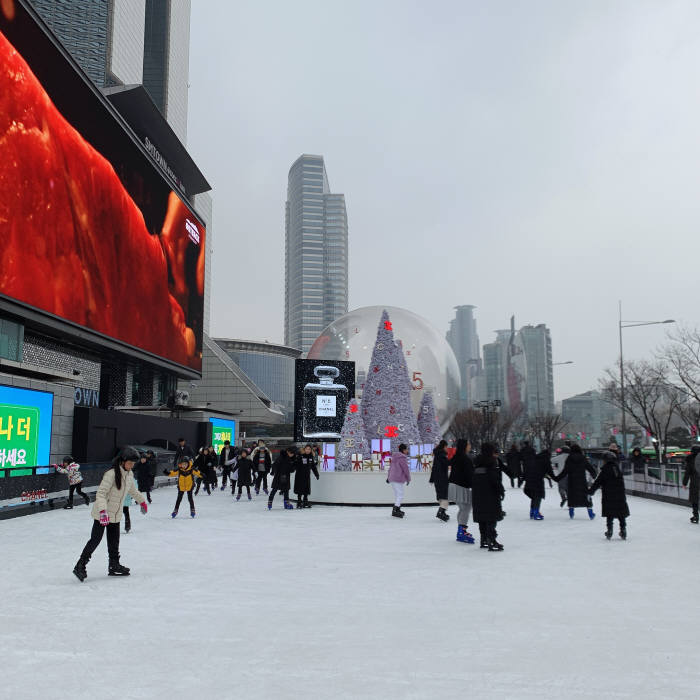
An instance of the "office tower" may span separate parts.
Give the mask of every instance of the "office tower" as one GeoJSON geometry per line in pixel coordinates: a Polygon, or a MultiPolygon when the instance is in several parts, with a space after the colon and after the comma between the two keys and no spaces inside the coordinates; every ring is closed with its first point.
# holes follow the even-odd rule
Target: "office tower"
{"type": "Polygon", "coordinates": [[[182,142],[186,142],[187,122],[190,16],[190,0],[33,0],[34,7],[98,88],[102,89],[122,85],[142,84],[182,142]]]}
{"type": "Polygon", "coordinates": [[[554,409],[554,395],[551,338],[549,330],[544,323],[536,326],[529,325],[522,327],[519,332],[525,352],[527,372],[526,408],[529,416],[547,413],[552,413],[554,409]]]}
{"type": "Polygon", "coordinates": [[[331,193],[322,156],[304,154],[295,161],[289,170],[285,222],[285,345],[307,352],[325,327],[348,310],[348,226],[344,195],[331,193]]]}
{"type": "Polygon", "coordinates": [[[481,369],[481,362],[479,348],[479,340],[476,329],[476,321],[473,315],[473,311],[476,307],[472,305],[455,306],[455,318],[450,321],[450,327],[446,334],[446,338],[456,356],[460,371],[460,389],[459,406],[460,410],[472,407],[472,403],[476,400],[472,393],[472,379],[478,375],[481,369]]]}

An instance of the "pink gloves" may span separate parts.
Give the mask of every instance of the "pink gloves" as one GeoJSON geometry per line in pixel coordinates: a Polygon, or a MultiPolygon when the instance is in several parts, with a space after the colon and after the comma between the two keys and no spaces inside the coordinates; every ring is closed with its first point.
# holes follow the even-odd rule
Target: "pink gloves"
{"type": "Polygon", "coordinates": [[[109,525],[109,516],[107,512],[108,511],[102,510],[99,515],[99,519],[100,525],[105,526],[109,525]]]}
{"type": "Polygon", "coordinates": [[[148,510],[148,506],[146,501],[145,501],[140,504],[141,513],[145,515],[146,514],[148,510]]]}

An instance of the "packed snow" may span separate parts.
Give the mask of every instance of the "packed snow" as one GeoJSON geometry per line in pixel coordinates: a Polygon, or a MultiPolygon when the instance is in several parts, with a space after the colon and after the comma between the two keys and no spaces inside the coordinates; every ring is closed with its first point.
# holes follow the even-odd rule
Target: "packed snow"
{"type": "Polygon", "coordinates": [[[0,658],[3,666],[0,695],[14,700],[44,698],[164,698],[385,698],[598,698],[697,698],[700,693],[698,586],[700,574],[700,527],[689,524],[689,509],[630,497],[629,540],[604,540],[604,521],[578,510],[573,522],[559,505],[557,489],[547,489],[542,522],[529,521],[529,503],[519,491],[508,489],[505,507],[508,515],[498,528],[505,552],[489,552],[474,545],[456,543],[456,509],[447,525],[435,519],[435,508],[407,508],[404,520],[390,517],[390,508],[316,507],[285,512],[279,499],[269,513],[263,496],[235,503],[227,491],[196,497],[197,517],[191,520],[185,500],[177,520],[170,517],[176,494],[173,487],[156,490],[147,517],[132,508],[133,532],[121,535],[121,561],[133,570],[130,578],[107,577],[106,539],[96,551],[82,585],[71,572],[92,526],[88,507],[80,506],[1,522],[0,658]]]}

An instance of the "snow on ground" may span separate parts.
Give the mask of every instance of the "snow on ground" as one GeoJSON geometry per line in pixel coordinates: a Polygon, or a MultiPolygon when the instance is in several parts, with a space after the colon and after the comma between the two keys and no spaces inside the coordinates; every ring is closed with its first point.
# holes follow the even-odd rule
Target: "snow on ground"
{"type": "Polygon", "coordinates": [[[132,507],[133,532],[121,538],[122,562],[133,569],[129,578],[107,577],[106,540],[101,544],[88,568],[88,579],[83,585],[70,573],[92,526],[85,506],[1,521],[0,695],[14,700],[44,698],[164,698],[524,698],[697,698],[700,691],[698,581],[700,574],[700,527],[689,524],[689,509],[632,498],[628,541],[604,541],[602,519],[590,522],[581,509],[573,522],[558,506],[557,489],[547,490],[543,523],[528,520],[529,504],[520,492],[509,490],[505,506],[509,516],[498,526],[505,552],[493,553],[455,541],[456,508],[448,525],[437,521],[434,508],[409,508],[403,521],[390,517],[388,508],[315,507],[304,511],[282,511],[280,500],[269,513],[262,498],[234,503],[228,492],[197,496],[198,517],[192,521],[183,507],[177,520],[169,518],[176,492],[169,488],[155,490],[149,515],[143,517],[132,507]]]}

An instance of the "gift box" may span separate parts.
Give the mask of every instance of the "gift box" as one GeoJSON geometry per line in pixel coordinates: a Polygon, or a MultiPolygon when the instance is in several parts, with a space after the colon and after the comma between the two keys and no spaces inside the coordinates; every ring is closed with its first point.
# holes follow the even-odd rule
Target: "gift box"
{"type": "Polygon", "coordinates": [[[335,471],[336,443],[323,443],[322,446],[323,457],[322,464],[322,471],[335,471]]]}
{"type": "Polygon", "coordinates": [[[420,454],[418,445],[409,445],[409,465],[411,471],[422,471],[422,466],[420,460],[420,454]]]}
{"type": "Polygon", "coordinates": [[[352,453],[351,455],[352,471],[363,471],[363,463],[362,454],[356,453],[352,453]]]}
{"type": "Polygon", "coordinates": [[[372,457],[374,463],[376,455],[378,458],[378,467],[381,471],[389,468],[391,460],[391,439],[374,439],[371,441],[372,457]]]}

